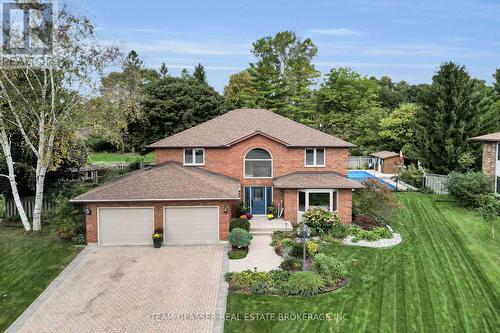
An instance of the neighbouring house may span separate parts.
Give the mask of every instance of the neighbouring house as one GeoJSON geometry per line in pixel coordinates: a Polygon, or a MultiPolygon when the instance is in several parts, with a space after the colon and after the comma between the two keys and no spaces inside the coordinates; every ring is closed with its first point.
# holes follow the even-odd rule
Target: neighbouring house
{"type": "Polygon", "coordinates": [[[400,154],[395,152],[385,151],[381,151],[370,154],[370,156],[374,157],[373,170],[380,173],[385,174],[397,174],[401,166],[400,154]]]}
{"type": "Polygon", "coordinates": [[[79,196],[71,201],[86,204],[87,241],[91,243],[108,244],[151,244],[151,234],[155,228],[164,228],[164,243],[216,243],[227,239],[230,219],[237,214],[240,202],[244,201],[253,215],[266,215],[271,204],[283,207],[283,218],[296,224],[304,212],[310,207],[321,207],[338,212],[343,223],[351,223],[352,207],[352,189],[364,187],[359,183],[347,178],[348,164],[348,149],[354,145],[266,110],[258,109],[238,109],[149,145],[155,153],[157,165],[129,173],[79,196]]]}
{"type": "Polygon", "coordinates": [[[497,132],[472,138],[470,139],[476,141],[480,141],[483,143],[482,166],[483,173],[489,176],[491,176],[494,182],[495,189],[495,193],[500,194],[500,132],[497,132]]]}

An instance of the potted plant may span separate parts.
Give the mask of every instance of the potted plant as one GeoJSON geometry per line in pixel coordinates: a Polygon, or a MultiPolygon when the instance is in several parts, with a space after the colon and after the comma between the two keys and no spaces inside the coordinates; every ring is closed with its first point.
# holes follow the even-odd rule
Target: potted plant
{"type": "Polygon", "coordinates": [[[273,220],[274,219],[274,215],[272,214],[267,214],[268,221],[269,220],[273,220]]]}
{"type": "Polygon", "coordinates": [[[153,240],[154,248],[161,248],[162,243],[163,233],[161,229],[156,229],[153,235],[152,236],[153,240]]]}

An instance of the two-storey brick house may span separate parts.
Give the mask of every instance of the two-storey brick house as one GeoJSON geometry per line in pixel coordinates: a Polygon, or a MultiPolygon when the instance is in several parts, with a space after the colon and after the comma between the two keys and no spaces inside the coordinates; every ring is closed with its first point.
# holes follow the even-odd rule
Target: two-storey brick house
{"type": "Polygon", "coordinates": [[[155,150],[156,166],[150,169],[135,171],[77,197],[73,201],[87,203],[87,241],[106,244],[150,243],[152,228],[164,228],[165,243],[214,243],[227,239],[230,218],[236,214],[240,202],[244,201],[253,215],[266,215],[270,204],[283,208],[283,218],[294,223],[298,222],[302,213],[311,207],[319,207],[338,212],[343,223],[351,223],[352,199],[352,189],[363,187],[358,183],[347,178],[348,160],[348,149],[354,145],[293,121],[269,111],[258,109],[238,109],[152,144],[149,148],[155,150]]]}

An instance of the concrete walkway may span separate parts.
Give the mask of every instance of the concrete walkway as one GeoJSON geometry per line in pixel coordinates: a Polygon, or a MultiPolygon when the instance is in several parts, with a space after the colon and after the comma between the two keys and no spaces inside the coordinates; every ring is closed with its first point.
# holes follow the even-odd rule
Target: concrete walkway
{"type": "Polygon", "coordinates": [[[249,251],[246,258],[235,260],[229,260],[229,272],[237,272],[247,270],[254,270],[256,266],[257,271],[268,271],[278,269],[281,262],[282,258],[275,253],[274,248],[270,245],[272,240],[270,235],[265,235],[261,236],[254,236],[254,237],[249,248],[249,251]]]}

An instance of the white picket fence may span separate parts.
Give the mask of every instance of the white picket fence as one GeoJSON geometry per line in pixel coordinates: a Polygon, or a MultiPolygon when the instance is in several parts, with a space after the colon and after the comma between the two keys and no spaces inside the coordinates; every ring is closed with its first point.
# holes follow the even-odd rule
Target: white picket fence
{"type": "Polygon", "coordinates": [[[441,194],[447,194],[447,192],[444,185],[448,177],[447,175],[429,174],[425,174],[423,180],[423,185],[428,188],[430,188],[434,193],[441,194]]]}
{"type": "Polygon", "coordinates": [[[351,169],[364,169],[368,168],[369,164],[373,162],[373,157],[367,156],[350,156],[348,162],[348,168],[351,169]]]}

